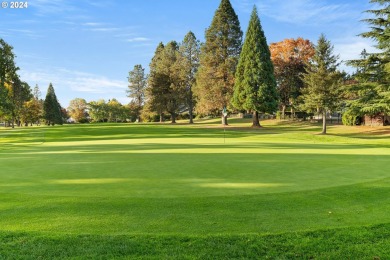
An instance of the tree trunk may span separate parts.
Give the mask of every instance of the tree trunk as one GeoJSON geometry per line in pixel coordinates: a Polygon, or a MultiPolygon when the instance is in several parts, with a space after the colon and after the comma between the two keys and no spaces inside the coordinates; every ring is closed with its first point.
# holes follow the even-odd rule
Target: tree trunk
{"type": "Polygon", "coordinates": [[[141,117],[142,116],[138,115],[137,120],[138,123],[142,122],[141,121],[141,117]]]}
{"type": "Polygon", "coordinates": [[[191,124],[195,123],[193,121],[193,109],[194,105],[193,102],[193,96],[192,91],[190,88],[189,98],[188,96],[189,100],[188,98],[189,114],[189,123],[191,124]]]}
{"type": "Polygon", "coordinates": [[[327,125],[326,124],[326,110],[325,113],[324,111],[322,116],[323,118],[323,122],[322,133],[320,133],[325,135],[327,133],[326,130],[327,125]]]}
{"type": "Polygon", "coordinates": [[[291,107],[291,117],[294,122],[295,119],[295,111],[293,107],[291,107]]]}
{"type": "Polygon", "coordinates": [[[15,116],[13,112],[12,113],[12,128],[16,127],[15,126],[15,116]]]}
{"type": "Polygon", "coordinates": [[[285,115],[286,105],[282,105],[282,112],[281,119],[285,120],[283,119],[285,119],[285,115]]]}
{"type": "Polygon", "coordinates": [[[195,123],[193,121],[193,106],[192,102],[190,102],[189,107],[189,123],[191,124],[195,123]]]}
{"type": "Polygon", "coordinates": [[[253,112],[253,116],[252,118],[253,120],[252,127],[257,128],[261,127],[259,119],[258,112],[256,111],[253,112]]]}
{"type": "Polygon", "coordinates": [[[227,126],[228,125],[227,116],[222,115],[222,125],[227,126]]]}
{"type": "Polygon", "coordinates": [[[176,114],[175,113],[171,113],[171,122],[172,124],[176,123],[176,114]]]}
{"type": "Polygon", "coordinates": [[[164,120],[163,119],[163,113],[160,113],[160,122],[161,124],[164,120]]]}

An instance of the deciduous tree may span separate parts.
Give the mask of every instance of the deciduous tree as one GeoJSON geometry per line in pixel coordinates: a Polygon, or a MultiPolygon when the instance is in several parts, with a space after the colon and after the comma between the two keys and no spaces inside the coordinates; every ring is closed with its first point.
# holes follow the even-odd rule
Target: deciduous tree
{"type": "Polygon", "coordinates": [[[21,116],[23,108],[24,103],[32,98],[31,88],[26,82],[22,82],[17,74],[14,74],[10,83],[6,85],[7,91],[8,107],[7,105],[8,116],[13,128],[15,123],[19,126],[21,125],[21,116]]]}
{"type": "Polygon", "coordinates": [[[77,122],[79,122],[85,120],[86,120],[86,115],[87,103],[85,99],[80,98],[76,98],[72,100],[71,100],[69,104],[68,111],[69,115],[77,122]]]}
{"type": "Polygon", "coordinates": [[[105,100],[103,99],[101,99],[97,101],[92,101],[88,103],[88,108],[90,117],[91,117],[94,122],[104,122],[108,120],[109,112],[108,106],[105,100]]]}
{"type": "Polygon", "coordinates": [[[270,44],[271,57],[275,70],[275,77],[277,84],[277,88],[279,96],[280,107],[282,112],[282,118],[285,119],[285,111],[287,107],[291,107],[293,117],[294,112],[297,105],[298,99],[301,94],[301,90],[303,86],[302,75],[305,71],[305,67],[309,60],[311,59],[315,52],[313,44],[308,40],[301,38],[295,39],[286,39],[280,42],[270,44]]]}
{"type": "Polygon", "coordinates": [[[8,44],[2,39],[0,37],[0,115],[5,116],[9,115],[11,110],[12,102],[11,103],[9,92],[12,88],[12,84],[16,76],[19,69],[16,65],[14,60],[16,55],[13,52],[13,47],[8,44]]]}

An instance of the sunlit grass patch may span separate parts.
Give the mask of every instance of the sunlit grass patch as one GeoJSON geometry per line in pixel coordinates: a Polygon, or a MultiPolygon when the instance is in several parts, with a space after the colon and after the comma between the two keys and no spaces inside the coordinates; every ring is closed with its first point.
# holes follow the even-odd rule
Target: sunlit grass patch
{"type": "Polygon", "coordinates": [[[91,178],[93,179],[65,179],[53,180],[48,183],[57,184],[67,184],[71,185],[78,184],[100,184],[117,183],[121,183],[130,181],[128,179],[120,178],[105,178],[97,179],[91,178]]]}
{"type": "Polygon", "coordinates": [[[239,189],[256,188],[267,188],[278,187],[289,186],[293,184],[279,183],[202,183],[198,185],[201,187],[208,188],[231,188],[235,189],[235,188],[239,189]]]}

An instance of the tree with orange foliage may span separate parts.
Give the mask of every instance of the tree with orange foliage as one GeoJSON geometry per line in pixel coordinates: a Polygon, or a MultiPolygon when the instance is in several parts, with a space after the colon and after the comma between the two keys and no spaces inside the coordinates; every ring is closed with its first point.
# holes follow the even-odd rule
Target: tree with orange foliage
{"type": "Polygon", "coordinates": [[[280,99],[280,107],[282,111],[282,118],[285,119],[285,111],[287,107],[290,107],[292,112],[292,116],[294,116],[294,112],[297,105],[297,99],[302,94],[301,91],[303,84],[301,75],[305,72],[305,67],[308,61],[312,58],[315,53],[314,45],[308,40],[301,38],[295,39],[286,39],[280,42],[270,44],[271,58],[274,65],[274,72],[280,99]]]}

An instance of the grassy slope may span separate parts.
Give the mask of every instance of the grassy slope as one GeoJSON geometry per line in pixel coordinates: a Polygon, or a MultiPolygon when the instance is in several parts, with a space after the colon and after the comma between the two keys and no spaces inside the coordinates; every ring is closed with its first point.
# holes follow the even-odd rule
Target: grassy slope
{"type": "Polygon", "coordinates": [[[0,175],[0,236],[3,246],[0,256],[11,257],[13,253],[49,257],[79,256],[86,257],[127,255],[157,257],[162,255],[181,258],[185,256],[244,257],[268,256],[273,257],[326,257],[344,256],[369,257],[389,255],[387,234],[390,208],[389,139],[388,128],[354,128],[332,127],[329,136],[315,135],[319,127],[305,124],[288,125],[270,122],[265,129],[255,130],[241,128],[242,123],[233,121],[226,133],[226,143],[223,143],[223,130],[206,123],[193,126],[150,125],[72,126],[45,129],[45,143],[39,144],[42,134],[42,128],[18,131],[18,139],[11,140],[16,134],[3,131],[0,161],[2,168],[0,175]]]}

